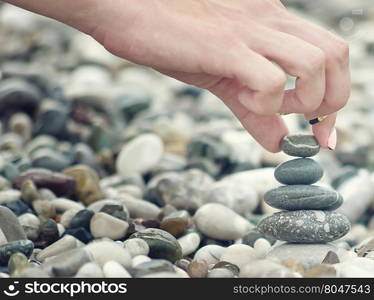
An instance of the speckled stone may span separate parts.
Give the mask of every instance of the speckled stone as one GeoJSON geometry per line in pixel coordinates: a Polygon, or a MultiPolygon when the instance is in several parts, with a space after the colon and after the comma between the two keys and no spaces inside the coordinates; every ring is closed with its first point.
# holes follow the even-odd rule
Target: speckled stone
{"type": "Polygon", "coordinates": [[[303,135],[299,134],[297,135],[292,135],[284,137],[281,143],[281,147],[282,151],[291,156],[304,157],[310,157],[315,155],[320,151],[320,147],[316,139],[313,135],[303,135]]]}
{"type": "Polygon", "coordinates": [[[140,238],[146,241],[150,249],[149,256],[152,258],[157,258],[166,259],[172,262],[174,262],[182,257],[182,251],[180,246],[177,240],[169,233],[163,230],[153,228],[150,228],[137,232],[131,235],[130,238],[140,238]]]}
{"type": "Polygon", "coordinates": [[[290,185],[299,184],[312,184],[316,182],[323,177],[323,170],[319,163],[311,159],[307,158],[300,158],[285,162],[279,165],[275,170],[274,175],[277,180],[281,183],[290,185]]]}
{"type": "Polygon", "coordinates": [[[335,212],[312,210],[301,210],[299,211],[284,211],[276,213],[261,220],[257,227],[259,231],[265,235],[284,241],[296,243],[324,243],[338,239],[347,234],[350,229],[350,222],[344,215],[335,212]]]}
{"type": "Polygon", "coordinates": [[[276,208],[290,210],[306,210],[310,209],[321,210],[334,210],[343,204],[342,196],[337,192],[331,189],[312,185],[289,185],[287,186],[282,186],[271,190],[265,193],[264,198],[265,202],[271,206],[276,208]]]}

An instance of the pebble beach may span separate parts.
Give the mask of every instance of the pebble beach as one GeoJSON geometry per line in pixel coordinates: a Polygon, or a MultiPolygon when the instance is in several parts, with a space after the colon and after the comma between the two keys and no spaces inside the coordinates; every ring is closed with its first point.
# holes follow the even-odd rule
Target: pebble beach
{"type": "MultiPolygon", "coordinates": [[[[293,278],[374,277],[374,96],[374,7],[366,0],[299,1],[289,0],[283,3],[291,10],[341,35],[349,42],[351,54],[352,92],[348,105],[341,110],[336,124],[338,143],[335,151],[321,148],[311,133],[311,127],[302,115],[294,114],[283,116],[291,133],[281,143],[281,152],[274,154],[263,149],[245,130],[224,104],[212,94],[113,56],[91,38],[59,23],[8,5],[0,4],[0,278],[293,278]]],[[[289,77],[288,88],[293,87],[295,80],[289,77]]]]}

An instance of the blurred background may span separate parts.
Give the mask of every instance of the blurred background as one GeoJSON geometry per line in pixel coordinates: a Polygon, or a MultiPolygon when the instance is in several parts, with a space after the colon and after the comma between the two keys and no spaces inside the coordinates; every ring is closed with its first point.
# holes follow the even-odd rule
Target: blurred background
{"type": "MultiPolygon", "coordinates": [[[[271,154],[262,149],[243,129],[227,108],[211,94],[115,57],[89,37],[55,21],[28,12],[9,5],[0,5],[0,173],[9,180],[26,170],[35,167],[59,171],[73,164],[83,163],[95,169],[101,178],[112,175],[119,171],[118,155],[124,144],[140,133],[154,132],[163,140],[164,152],[160,163],[144,175],[146,181],[156,173],[197,168],[202,170],[217,180],[237,172],[272,166],[289,159],[285,154],[271,154]]],[[[337,188],[351,178],[356,180],[346,193],[347,203],[342,209],[347,212],[351,211],[357,199],[361,201],[350,219],[368,225],[372,216],[374,155],[374,8],[371,0],[316,0],[312,1],[288,0],[282,2],[292,11],[322,25],[347,39],[351,47],[352,95],[349,104],[341,111],[337,122],[338,140],[337,152],[332,153],[322,152],[318,158],[327,170],[324,182],[337,188]]],[[[285,116],[291,132],[309,131],[309,127],[301,115],[285,116]]]]}

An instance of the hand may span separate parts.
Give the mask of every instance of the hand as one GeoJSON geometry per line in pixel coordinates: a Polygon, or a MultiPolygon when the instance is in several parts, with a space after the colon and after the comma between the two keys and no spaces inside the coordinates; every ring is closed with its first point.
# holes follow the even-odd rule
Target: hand
{"type": "Polygon", "coordinates": [[[319,27],[288,12],[279,0],[123,0],[109,1],[89,0],[75,1],[71,0],[57,1],[40,0],[36,1],[14,0],[15,4],[52,17],[75,27],[91,35],[107,49],[114,54],[136,63],[151,67],[158,71],[187,83],[209,90],[223,100],[253,137],[267,149],[273,152],[279,151],[280,140],[287,134],[287,129],[282,119],[274,113],[304,113],[307,120],[323,115],[330,115],[327,119],[313,126],[313,131],[321,146],[326,148],[333,139],[336,112],[346,104],[350,94],[349,51],[347,44],[342,39],[319,27]],[[296,77],[296,88],[285,92],[286,74],[296,77]]]}

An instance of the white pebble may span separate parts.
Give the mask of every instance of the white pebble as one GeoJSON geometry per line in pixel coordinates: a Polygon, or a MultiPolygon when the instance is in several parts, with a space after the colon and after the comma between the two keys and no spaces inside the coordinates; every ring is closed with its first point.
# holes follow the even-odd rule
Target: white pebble
{"type": "Polygon", "coordinates": [[[114,261],[108,261],[103,267],[103,272],[105,277],[108,278],[131,278],[131,276],[127,270],[121,265],[118,262],[114,261]]]}
{"type": "Polygon", "coordinates": [[[137,238],[133,238],[126,240],[124,243],[124,247],[126,247],[132,257],[137,257],[135,256],[142,255],[147,256],[150,250],[148,244],[143,239],[137,238]]]}

